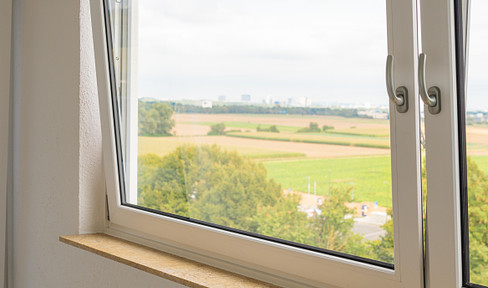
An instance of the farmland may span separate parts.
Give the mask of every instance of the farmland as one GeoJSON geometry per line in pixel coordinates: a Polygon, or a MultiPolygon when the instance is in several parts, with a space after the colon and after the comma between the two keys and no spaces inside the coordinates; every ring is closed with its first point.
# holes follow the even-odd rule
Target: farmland
{"type": "MultiPolygon", "coordinates": [[[[242,155],[262,162],[268,170],[268,176],[281,184],[283,189],[290,189],[294,191],[308,193],[308,176],[311,182],[311,194],[314,190],[314,182],[317,182],[316,195],[326,195],[331,187],[347,187],[354,194],[353,201],[357,202],[370,201],[378,201],[380,206],[391,207],[391,184],[389,138],[389,124],[387,120],[348,118],[332,116],[268,115],[236,114],[174,114],[175,126],[172,132],[175,136],[163,137],[139,137],[139,156],[150,153],[162,156],[168,154],[182,144],[215,144],[221,146],[224,150],[235,151],[242,155]],[[334,128],[323,132],[298,133],[300,129],[308,126],[312,122],[316,122],[319,127],[326,125],[334,128]],[[211,126],[218,123],[224,123],[228,134],[217,136],[207,136],[211,126]],[[266,129],[274,124],[280,133],[257,132],[258,127],[266,129]]],[[[467,127],[468,153],[483,171],[488,171],[488,127],[479,125],[467,127]]]]}
{"type": "MultiPolygon", "coordinates": [[[[387,214],[392,206],[391,164],[389,134],[389,121],[383,120],[329,116],[263,115],[241,114],[175,114],[173,130],[159,133],[164,136],[139,136],[138,151],[141,168],[138,172],[139,195],[138,204],[150,208],[295,242],[329,249],[393,264],[393,246],[391,214],[387,214]],[[337,240],[331,231],[342,231],[343,238],[337,240]],[[329,230],[319,233],[311,228],[329,230]],[[275,199],[265,204],[256,204],[270,199],[275,199]]],[[[488,126],[470,125],[467,129],[467,141],[468,155],[482,171],[488,172],[488,126]]],[[[486,199],[483,194],[482,174],[469,161],[468,176],[470,199],[470,223],[480,221],[477,212],[486,199]]],[[[154,126],[149,125],[147,131],[154,126]]]]}
{"type": "Polygon", "coordinates": [[[310,179],[313,193],[314,182],[317,182],[316,191],[317,195],[327,195],[331,187],[348,187],[354,195],[354,201],[377,201],[381,206],[391,207],[389,132],[389,121],[357,118],[348,118],[333,116],[267,115],[231,114],[174,114],[175,126],[170,137],[139,137],[139,156],[150,153],[162,156],[170,153],[183,144],[215,144],[229,151],[235,151],[244,156],[262,162],[268,170],[268,178],[272,178],[284,188],[299,192],[308,192],[308,176],[310,179]],[[227,134],[218,136],[207,136],[211,126],[219,123],[225,123],[227,134]],[[326,131],[316,131],[304,133],[298,131],[309,126],[310,122],[316,122],[320,128],[325,125],[331,128],[326,131]],[[258,128],[267,129],[273,125],[277,127],[279,133],[259,132],[258,128]]]}
{"type": "Polygon", "coordinates": [[[349,187],[354,195],[352,201],[359,202],[369,201],[372,202],[377,201],[380,206],[387,207],[391,207],[390,168],[390,156],[370,156],[366,157],[331,158],[294,161],[266,162],[265,165],[269,172],[269,177],[273,178],[278,182],[286,189],[290,187],[295,190],[304,191],[308,192],[308,177],[311,177],[311,193],[314,193],[314,182],[318,183],[316,193],[319,195],[328,195],[331,186],[349,187]]]}

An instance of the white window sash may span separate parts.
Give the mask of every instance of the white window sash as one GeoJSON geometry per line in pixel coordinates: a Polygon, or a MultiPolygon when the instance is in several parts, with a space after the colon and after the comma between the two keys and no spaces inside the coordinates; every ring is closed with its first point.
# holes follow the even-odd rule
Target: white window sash
{"type": "MultiPolygon", "coordinates": [[[[458,125],[455,32],[454,1],[421,1],[422,41],[423,52],[427,55],[426,72],[426,87],[438,86],[441,92],[441,113],[433,115],[425,108],[426,159],[427,188],[426,251],[426,287],[433,287],[458,288],[462,287],[461,213],[458,131],[458,125]]],[[[466,1],[462,4],[466,10],[466,1]]]]}
{"type": "Polygon", "coordinates": [[[105,168],[110,217],[110,225],[107,232],[191,258],[209,263],[219,267],[289,287],[406,287],[419,288],[423,287],[423,262],[420,176],[419,119],[417,78],[415,72],[417,65],[417,40],[416,1],[387,1],[388,37],[388,53],[395,56],[394,74],[397,82],[396,86],[406,86],[409,91],[409,111],[402,114],[398,113],[393,105],[390,106],[391,115],[392,179],[394,222],[395,271],[380,267],[334,256],[321,254],[246,236],[240,235],[146,212],[121,205],[116,155],[110,82],[102,0],[91,0],[91,6],[101,117],[105,168]]]}

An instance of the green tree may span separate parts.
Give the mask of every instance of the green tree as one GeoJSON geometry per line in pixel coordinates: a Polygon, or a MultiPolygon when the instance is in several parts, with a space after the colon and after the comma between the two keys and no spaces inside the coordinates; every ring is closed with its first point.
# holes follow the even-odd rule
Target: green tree
{"type": "Polygon", "coordinates": [[[469,231],[469,251],[471,278],[471,282],[486,285],[488,284],[488,228],[488,178],[486,174],[480,170],[474,161],[469,158],[467,159],[468,191],[468,201],[469,231]]]}
{"type": "Polygon", "coordinates": [[[175,153],[162,157],[152,154],[143,155],[138,157],[138,203],[142,206],[157,210],[180,215],[188,215],[189,208],[188,203],[189,196],[186,189],[186,183],[183,169],[181,161],[181,152],[176,149],[175,153]]]}
{"type": "MultiPolygon", "coordinates": [[[[488,275],[486,272],[488,268],[488,231],[486,228],[488,225],[488,177],[484,172],[480,170],[475,162],[468,157],[467,161],[468,189],[468,193],[469,241],[469,251],[471,279],[472,283],[488,284],[488,275]]],[[[391,263],[393,259],[393,224],[391,219],[383,227],[387,233],[379,240],[373,241],[371,244],[372,249],[378,260],[391,263]]],[[[422,166],[423,198],[423,217],[425,222],[426,192],[426,176],[425,159],[422,166]]],[[[387,212],[391,215],[391,209],[387,212]]]]}
{"type": "Polygon", "coordinates": [[[309,125],[310,132],[311,131],[320,131],[318,123],[314,122],[310,122],[309,125]]]}
{"type": "Polygon", "coordinates": [[[171,135],[171,131],[174,126],[174,120],[172,119],[173,111],[166,103],[155,102],[154,103],[139,105],[138,114],[139,112],[139,119],[138,123],[139,133],[140,136],[166,136],[171,135]]]}
{"type": "Polygon", "coordinates": [[[206,134],[211,135],[225,135],[226,132],[225,131],[226,128],[225,123],[221,122],[223,123],[219,123],[211,125],[211,130],[206,134]]]}
{"type": "Polygon", "coordinates": [[[257,163],[234,152],[223,151],[217,145],[207,146],[198,146],[184,145],[179,147],[173,152],[163,157],[152,155],[139,156],[139,201],[142,206],[231,227],[253,232],[257,232],[256,214],[261,207],[273,207],[278,203],[281,196],[281,187],[272,180],[267,179],[267,170],[261,163],[257,163]]]}
{"type": "MultiPolygon", "coordinates": [[[[393,227],[393,223],[392,218],[381,226],[385,230],[386,234],[379,239],[370,242],[371,250],[376,260],[388,263],[394,263],[394,250],[393,227]]],[[[392,210],[390,207],[387,212],[390,217],[392,217],[392,210]]]]}
{"type": "Polygon", "coordinates": [[[325,132],[329,130],[333,130],[334,128],[333,126],[323,125],[322,127],[322,131],[325,132]]]}
{"type": "Polygon", "coordinates": [[[274,133],[278,133],[280,132],[276,125],[272,125],[271,127],[270,125],[269,131],[274,133]]]}
{"type": "Polygon", "coordinates": [[[257,132],[269,132],[278,133],[280,132],[276,125],[271,125],[270,127],[266,128],[261,128],[261,127],[259,124],[256,129],[257,132]]]}
{"type": "Polygon", "coordinates": [[[316,215],[312,223],[313,233],[313,238],[310,244],[321,248],[363,256],[364,252],[364,248],[361,242],[362,237],[353,233],[352,229],[354,225],[354,217],[345,217],[348,216],[354,216],[355,210],[346,206],[345,204],[352,201],[351,196],[351,188],[346,188],[342,189],[336,187],[331,189],[330,196],[318,207],[321,211],[320,215],[316,215]]]}
{"type": "Polygon", "coordinates": [[[304,244],[310,244],[312,237],[312,231],[310,228],[311,219],[307,218],[307,214],[298,210],[299,203],[300,199],[298,195],[288,194],[281,197],[278,202],[277,205],[264,207],[260,207],[257,214],[255,216],[258,226],[257,233],[304,244]]]}
{"type": "Polygon", "coordinates": [[[317,132],[321,132],[321,128],[320,130],[318,123],[314,122],[310,122],[309,125],[309,127],[302,128],[297,131],[299,133],[308,133],[317,132]]]}
{"type": "Polygon", "coordinates": [[[161,157],[154,155],[144,155],[139,157],[138,178],[138,201],[141,206],[230,227],[318,247],[375,259],[366,240],[352,231],[354,223],[354,210],[344,205],[352,200],[350,189],[334,188],[319,208],[321,213],[312,217],[299,210],[300,196],[293,194],[284,194],[280,186],[267,176],[267,170],[262,164],[241,156],[235,152],[228,152],[215,145],[205,145],[201,146],[183,145],[168,155],[161,157]]]}

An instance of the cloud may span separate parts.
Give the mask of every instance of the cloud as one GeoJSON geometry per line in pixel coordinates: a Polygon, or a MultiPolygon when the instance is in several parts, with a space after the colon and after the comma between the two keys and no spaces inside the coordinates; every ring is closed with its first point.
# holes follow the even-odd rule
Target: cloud
{"type": "Polygon", "coordinates": [[[486,68],[488,65],[488,19],[485,14],[488,10],[488,2],[476,0],[471,2],[470,27],[469,35],[468,56],[467,91],[467,106],[468,110],[480,110],[478,109],[488,110],[488,73],[486,68]]]}
{"type": "Polygon", "coordinates": [[[277,99],[296,98],[309,95],[313,101],[335,102],[342,101],[388,104],[384,86],[384,65],[386,57],[386,14],[385,2],[381,0],[368,1],[358,0],[345,1],[335,0],[250,0],[246,1],[226,0],[210,0],[206,1],[186,0],[173,1],[165,0],[139,0],[138,70],[139,97],[174,98],[214,98],[223,94],[238,97],[242,94],[252,93],[254,99],[271,94],[277,99]]]}

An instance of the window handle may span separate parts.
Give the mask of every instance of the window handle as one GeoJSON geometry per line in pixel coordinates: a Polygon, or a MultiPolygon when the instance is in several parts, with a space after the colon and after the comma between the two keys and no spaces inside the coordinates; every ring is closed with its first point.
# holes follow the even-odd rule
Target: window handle
{"type": "Polygon", "coordinates": [[[441,94],[440,89],[436,86],[430,87],[427,91],[426,85],[425,74],[426,54],[421,53],[419,59],[419,68],[418,75],[420,94],[423,101],[428,107],[429,112],[432,114],[438,114],[441,110],[441,105],[440,100],[441,94]]]}
{"type": "Polygon", "coordinates": [[[404,86],[400,86],[394,90],[393,76],[393,68],[394,56],[389,54],[387,58],[386,69],[386,85],[388,94],[391,102],[393,102],[396,106],[397,112],[404,113],[408,111],[408,89],[404,86]]]}

